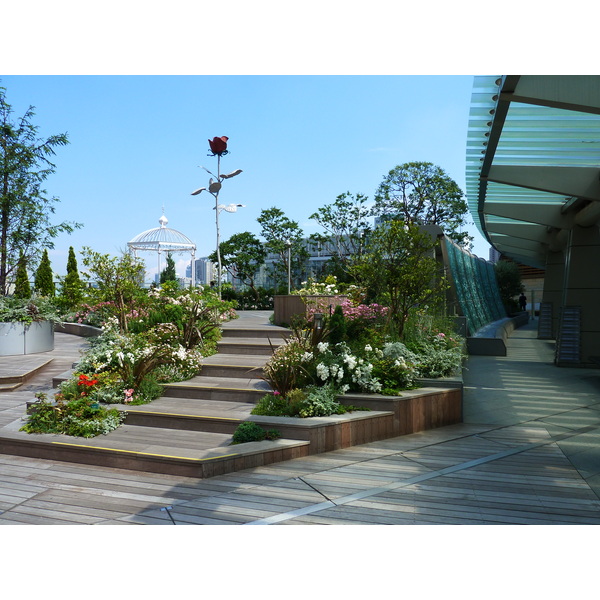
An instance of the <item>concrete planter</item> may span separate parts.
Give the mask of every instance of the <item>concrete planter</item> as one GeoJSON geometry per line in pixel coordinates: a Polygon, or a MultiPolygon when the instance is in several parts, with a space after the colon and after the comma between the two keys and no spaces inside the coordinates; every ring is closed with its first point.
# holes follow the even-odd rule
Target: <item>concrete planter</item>
{"type": "Polygon", "coordinates": [[[54,328],[55,332],[69,334],[84,337],[96,337],[102,335],[102,329],[88,325],[76,323],[63,322],[55,324],[54,328]]]}
{"type": "Polygon", "coordinates": [[[292,317],[297,315],[306,316],[308,308],[316,308],[325,313],[329,313],[331,307],[333,308],[347,299],[347,295],[337,295],[333,296],[319,295],[306,296],[296,295],[276,295],[274,298],[274,324],[286,326],[290,324],[292,317]]]}
{"type": "Polygon", "coordinates": [[[21,355],[48,352],[54,350],[54,330],[53,323],[46,321],[42,321],[29,324],[17,322],[0,323],[0,356],[21,355]]]}

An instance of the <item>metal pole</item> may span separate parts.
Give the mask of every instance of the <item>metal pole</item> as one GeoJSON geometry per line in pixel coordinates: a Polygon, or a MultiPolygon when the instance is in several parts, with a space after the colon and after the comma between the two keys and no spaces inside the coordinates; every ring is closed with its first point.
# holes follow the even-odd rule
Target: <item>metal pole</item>
{"type": "Polygon", "coordinates": [[[287,243],[288,251],[288,295],[290,295],[291,291],[291,243],[288,239],[287,243]]]}
{"type": "MultiPolygon", "coordinates": [[[[218,267],[217,277],[218,281],[218,295],[220,301],[222,299],[221,280],[221,273],[222,267],[221,263],[220,246],[219,216],[218,199],[219,191],[216,192],[215,199],[216,222],[217,240],[217,246],[216,251],[217,255],[218,267]]],[[[217,181],[220,181],[220,159],[221,157],[219,153],[218,158],[217,181]]]]}

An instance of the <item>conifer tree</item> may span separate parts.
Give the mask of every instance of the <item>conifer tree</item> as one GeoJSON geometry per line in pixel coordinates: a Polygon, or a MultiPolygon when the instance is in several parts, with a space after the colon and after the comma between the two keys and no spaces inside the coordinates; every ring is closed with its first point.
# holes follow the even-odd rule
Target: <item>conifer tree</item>
{"type": "Polygon", "coordinates": [[[31,296],[31,288],[29,282],[27,271],[26,262],[23,252],[21,252],[17,265],[14,296],[15,298],[29,299],[31,296]]]}
{"type": "Polygon", "coordinates": [[[53,279],[53,274],[49,258],[47,249],[44,249],[43,255],[35,274],[34,284],[36,293],[42,296],[55,296],[55,285],[53,279]]]}
{"type": "Polygon", "coordinates": [[[160,283],[162,284],[168,281],[172,281],[176,282],[178,281],[175,264],[170,252],[167,255],[166,268],[160,273],[160,283]]]}
{"type": "Polygon", "coordinates": [[[67,265],[67,272],[66,276],[62,281],[60,296],[64,304],[70,308],[75,307],[83,298],[83,285],[78,272],[78,266],[74,249],[73,249],[72,245],[69,250],[67,265]]]}

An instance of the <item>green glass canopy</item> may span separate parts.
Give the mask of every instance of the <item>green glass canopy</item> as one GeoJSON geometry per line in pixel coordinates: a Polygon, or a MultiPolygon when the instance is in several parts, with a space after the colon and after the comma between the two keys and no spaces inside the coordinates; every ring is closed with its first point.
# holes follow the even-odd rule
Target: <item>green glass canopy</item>
{"type": "Polygon", "coordinates": [[[596,224],[600,219],[600,76],[485,76],[475,77],[468,125],[466,182],[468,203],[474,222],[482,234],[499,252],[527,265],[543,268],[547,252],[558,247],[561,235],[576,223],[588,226],[596,224]]]}

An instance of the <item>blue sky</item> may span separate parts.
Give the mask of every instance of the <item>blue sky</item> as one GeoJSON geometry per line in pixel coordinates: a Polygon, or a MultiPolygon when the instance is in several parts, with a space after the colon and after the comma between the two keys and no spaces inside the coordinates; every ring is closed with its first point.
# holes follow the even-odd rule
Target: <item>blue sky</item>
{"type": "MultiPolygon", "coordinates": [[[[256,220],[262,209],[278,206],[308,234],[320,230],[308,216],[343,192],[362,193],[372,198],[384,175],[394,166],[411,161],[428,161],[440,166],[465,190],[465,152],[468,117],[473,77],[469,75],[451,76],[268,76],[124,76],[1,76],[0,81],[17,118],[32,104],[35,108],[34,123],[39,126],[41,136],[67,132],[71,144],[56,151],[56,173],[47,180],[47,192],[60,198],[54,219],[78,221],[85,226],[71,235],[61,235],[50,254],[53,270],[63,274],[70,244],[78,251],[84,246],[116,256],[136,234],[157,226],[163,207],[170,227],[180,231],[198,245],[197,256],[205,256],[214,250],[216,238],[212,195],[190,196],[191,191],[206,184],[209,176],[200,166],[216,170],[216,158],[208,157],[208,137],[228,135],[230,153],[222,158],[222,172],[243,169],[243,174],[225,182],[219,200],[247,205],[234,214],[222,213],[220,218],[222,240],[240,231],[261,232],[256,220]]],[[[472,225],[469,231],[477,237],[473,252],[487,259],[489,246],[472,225]]],[[[175,256],[181,276],[189,255],[175,256]]],[[[156,256],[145,254],[149,270],[156,269],[156,256]]]]}
{"type": "MultiPolygon", "coordinates": [[[[47,181],[47,192],[60,198],[55,218],[82,222],[85,226],[70,236],[60,236],[50,257],[55,272],[64,273],[69,245],[117,255],[136,234],[157,226],[163,206],[170,225],[198,244],[197,257],[209,254],[215,247],[214,213],[209,195],[191,196],[189,192],[208,183],[208,175],[199,166],[214,167],[216,159],[207,157],[209,137],[228,135],[230,154],[223,158],[223,170],[243,169],[242,175],[226,182],[220,200],[247,205],[236,214],[222,213],[222,240],[239,231],[260,232],[256,220],[262,208],[279,207],[308,234],[318,229],[308,216],[346,191],[372,196],[388,170],[407,161],[429,161],[443,168],[464,190],[466,139],[473,75],[520,73],[590,73],[596,72],[596,20],[579,18],[587,3],[574,0],[567,11],[539,11],[539,4],[508,0],[501,8],[467,0],[410,5],[373,0],[368,6],[307,0],[299,6],[270,1],[216,3],[171,1],[168,9],[149,4],[108,0],[100,7],[63,0],[51,4],[30,0],[26,24],[3,29],[4,54],[0,60],[0,80],[17,117],[33,104],[41,136],[68,132],[71,144],[57,152],[57,173],[47,181]],[[556,44],[570,30],[577,30],[577,44],[556,44]]],[[[21,23],[23,10],[14,3],[2,12],[7,23],[21,23]]],[[[489,247],[473,225],[474,253],[487,258],[489,247]]],[[[180,275],[187,257],[176,257],[180,275]]],[[[156,268],[155,257],[148,257],[149,271],[156,268]]]]}

